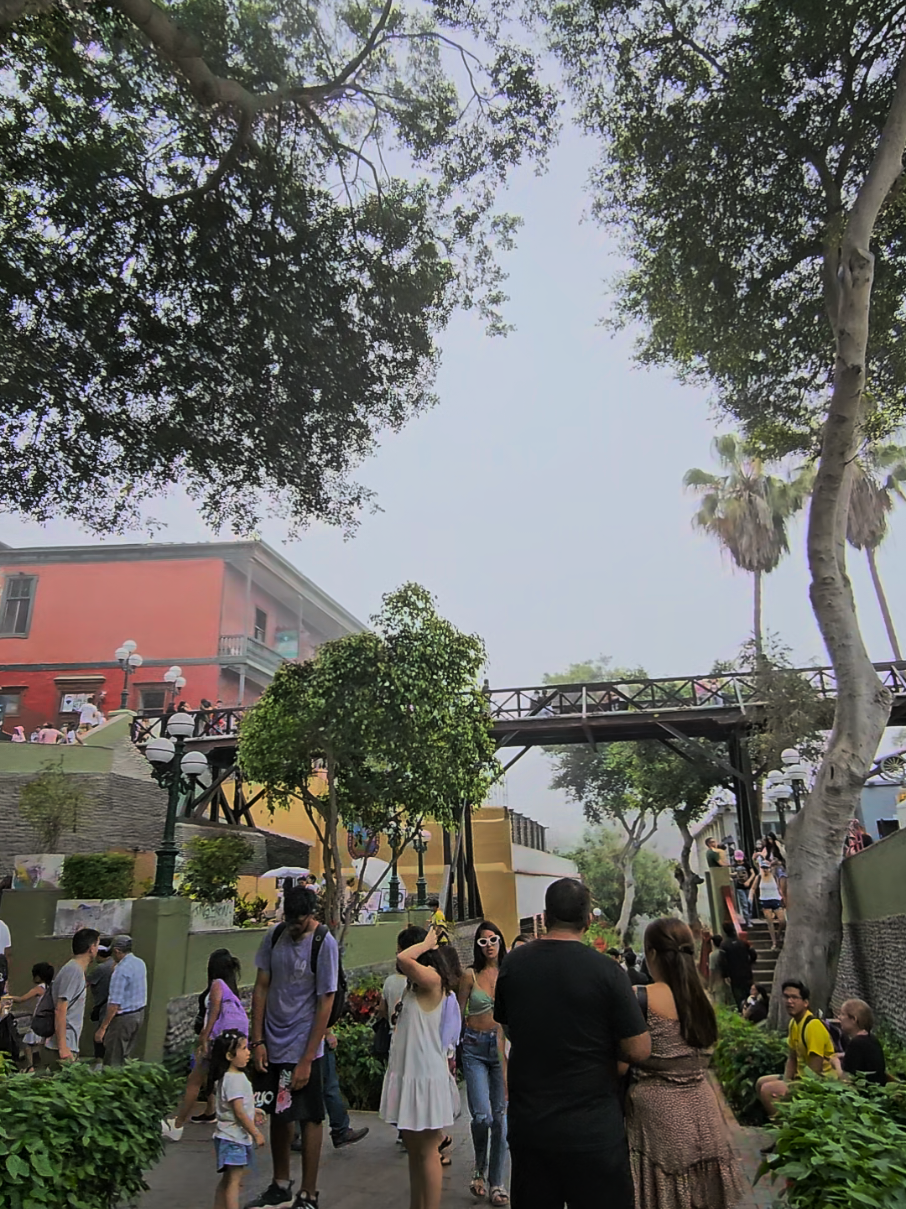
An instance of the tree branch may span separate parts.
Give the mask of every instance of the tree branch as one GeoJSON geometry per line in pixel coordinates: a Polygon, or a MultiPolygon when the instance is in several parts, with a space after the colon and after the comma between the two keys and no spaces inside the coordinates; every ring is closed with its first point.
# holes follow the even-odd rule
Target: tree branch
{"type": "Polygon", "coordinates": [[[158,204],[169,206],[179,202],[198,198],[217,188],[235,165],[243,148],[247,143],[251,134],[252,116],[247,110],[241,110],[236,132],[230,146],[221,158],[217,166],[200,185],[169,195],[148,194],[158,204]]]}

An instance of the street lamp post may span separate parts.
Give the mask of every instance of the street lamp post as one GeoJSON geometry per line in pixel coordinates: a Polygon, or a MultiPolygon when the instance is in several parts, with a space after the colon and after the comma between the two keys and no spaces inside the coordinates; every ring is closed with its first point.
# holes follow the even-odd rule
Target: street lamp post
{"type": "Polygon", "coordinates": [[[422,908],[427,906],[427,884],[424,874],[424,856],[431,838],[431,832],[422,829],[413,840],[413,846],[418,856],[418,877],[416,886],[417,892],[417,898],[416,903],[417,907],[422,908]]]}
{"type": "Polygon", "coordinates": [[[137,643],[132,640],[126,640],[115,652],[115,656],[124,673],[124,680],[120,704],[120,709],[126,709],[128,704],[129,686],[129,676],[143,664],[143,657],[136,651],[137,643]]]}
{"type": "Polygon", "coordinates": [[[168,691],[172,696],[172,700],[174,704],[178,694],[186,684],[186,680],[182,675],[182,671],[181,667],[177,665],[172,665],[164,675],[163,679],[168,684],[168,691]]]}
{"type": "Polygon", "coordinates": [[[806,784],[808,769],[802,762],[799,751],[793,748],[782,751],[781,757],[784,767],[785,780],[790,784],[795,804],[795,812],[799,813],[801,806],[802,795],[806,784]]]}
{"type": "Polygon", "coordinates": [[[208,763],[203,753],[195,751],[186,752],[186,741],[194,732],[194,720],[191,715],[176,713],[169,719],[168,736],[152,740],[146,745],[145,754],[153,764],[155,778],[169,791],[165,827],[161,846],[157,851],[156,875],[151,897],[169,897],[175,895],[174,878],[178,849],[176,842],[176,824],[183,776],[191,777],[199,775],[207,769],[208,763]]]}
{"type": "Polygon", "coordinates": [[[780,837],[784,838],[786,827],[786,807],[792,792],[790,786],[786,781],[783,773],[779,773],[779,770],[775,770],[768,774],[769,786],[766,793],[767,799],[776,805],[778,814],[778,828],[780,837]],[[778,778],[772,781],[775,772],[779,774],[778,778]]]}

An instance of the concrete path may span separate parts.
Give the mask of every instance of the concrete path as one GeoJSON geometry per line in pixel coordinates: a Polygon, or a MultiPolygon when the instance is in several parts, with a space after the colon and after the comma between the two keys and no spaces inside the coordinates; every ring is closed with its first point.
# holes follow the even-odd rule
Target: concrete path
{"type": "MultiPolygon", "coordinates": [[[[371,1133],[357,1145],[334,1152],[326,1130],[320,1181],[322,1209],[374,1209],[375,1205],[405,1209],[409,1202],[406,1153],[395,1142],[396,1131],[370,1113],[350,1113],[354,1127],[368,1125],[371,1133]]],[[[147,1176],[151,1189],[139,1200],[139,1209],[209,1209],[213,1204],[216,1176],[210,1126],[189,1125],[180,1143],[167,1145],[163,1162],[147,1176]]],[[[453,1129],[452,1166],[444,1170],[443,1209],[464,1209],[477,1206],[468,1189],[472,1159],[467,1116],[465,1112],[453,1129]]],[[[760,1162],[759,1148],[765,1142],[760,1131],[740,1128],[733,1120],[730,1124],[735,1148],[750,1182],[760,1162]]],[[[248,1174],[243,1191],[243,1203],[269,1183],[271,1170],[267,1148],[259,1152],[257,1172],[248,1174]]],[[[771,1209],[774,1199],[769,1185],[759,1184],[737,1209],[771,1209]]]]}

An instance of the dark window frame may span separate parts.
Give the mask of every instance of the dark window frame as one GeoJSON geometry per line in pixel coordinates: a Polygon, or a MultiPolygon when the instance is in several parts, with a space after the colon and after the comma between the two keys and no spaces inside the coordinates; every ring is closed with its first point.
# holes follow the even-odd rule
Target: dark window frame
{"type": "MultiPolygon", "coordinates": [[[[28,638],[32,621],[38,576],[21,574],[6,575],[4,580],[2,598],[0,598],[0,637],[28,638]],[[24,601],[26,605],[24,628],[7,628],[6,623],[7,613],[11,602],[21,603],[24,601]],[[11,588],[25,584],[29,585],[27,595],[12,594],[11,588]]],[[[19,624],[20,609],[16,609],[16,624],[19,624]]]]}
{"type": "Polygon", "coordinates": [[[255,640],[266,645],[266,641],[268,614],[262,609],[256,606],[253,631],[253,636],[255,640]],[[263,620],[263,625],[259,625],[259,618],[263,620]]]}
{"type": "Polygon", "coordinates": [[[22,706],[23,690],[16,690],[12,691],[4,691],[0,692],[0,702],[4,702],[3,717],[16,717],[21,716],[22,706]],[[14,708],[10,708],[5,702],[7,698],[16,698],[16,704],[14,708]]]}

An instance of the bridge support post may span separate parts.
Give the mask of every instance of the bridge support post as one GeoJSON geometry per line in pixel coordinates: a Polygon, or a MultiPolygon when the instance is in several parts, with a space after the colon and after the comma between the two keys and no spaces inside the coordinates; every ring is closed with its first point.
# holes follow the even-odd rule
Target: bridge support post
{"type": "Polygon", "coordinates": [[[756,798],[754,781],[748,747],[743,733],[738,731],[732,734],[728,741],[728,754],[730,763],[742,774],[733,778],[733,787],[737,805],[737,815],[740,841],[747,856],[751,858],[754,851],[755,838],[756,798]]]}

